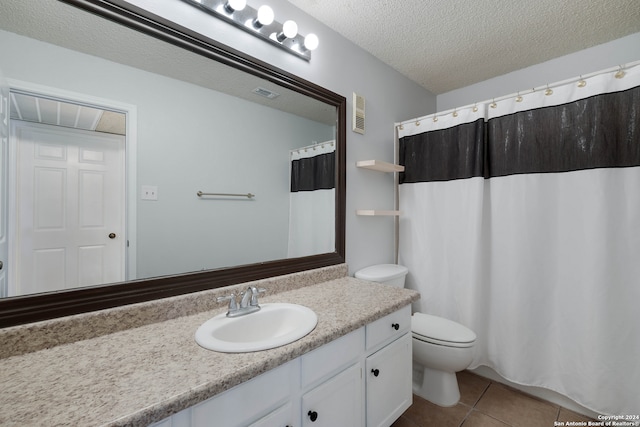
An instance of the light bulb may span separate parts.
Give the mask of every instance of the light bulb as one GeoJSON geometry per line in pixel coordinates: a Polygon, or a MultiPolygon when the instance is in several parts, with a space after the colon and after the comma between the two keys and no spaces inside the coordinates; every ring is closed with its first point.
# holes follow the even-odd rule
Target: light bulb
{"type": "Polygon", "coordinates": [[[314,50],[318,47],[319,43],[319,39],[318,38],[315,34],[311,33],[306,36],[304,40],[304,48],[311,51],[314,50]]]}
{"type": "Polygon", "coordinates": [[[284,22],[283,27],[283,34],[288,38],[295,38],[298,32],[298,26],[295,21],[291,20],[288,20],[284,22]]]}
{"type": "Polygon", "coordinates": [[[257,28],[259,28],[266,25],[270,25],[274,20],[274,13],[271,7],[266,5],[262,5],[258,10],[256,23],[255,21],[254,24],[257,28]]]}
{"type": "Polygon", "coordinates": [[[240,11],[244,9],[246,5],[246,0],[227,0],[226,5],[225,3],[225,8],[227,12],[232,13],[235,11],[240,11]]]}
{"type": "Polygon", "coordinates": [[[284,42],[288,38],[292,38],[296,37],[298,28],[296,23],[292,20],[288,20],[284,22],[282,31],[275,35],[275,39],[280,43],[284,42]]]}

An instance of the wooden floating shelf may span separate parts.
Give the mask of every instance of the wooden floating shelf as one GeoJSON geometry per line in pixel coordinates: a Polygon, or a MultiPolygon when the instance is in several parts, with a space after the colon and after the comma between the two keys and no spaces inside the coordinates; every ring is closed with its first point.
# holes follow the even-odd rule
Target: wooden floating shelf
{"type": "Polygon", "coordinates": [[[401,215],[401,211],[395,210],[356,210],[356,215],[363,216],[397,216],[401,215]]]}
{"type": "Polygon", "coordinates": [[[403,172],[405,168],[404,166],[377,160],[365,160],[356,162],[356,167],[368,169],[383,172],[403,172]]]}

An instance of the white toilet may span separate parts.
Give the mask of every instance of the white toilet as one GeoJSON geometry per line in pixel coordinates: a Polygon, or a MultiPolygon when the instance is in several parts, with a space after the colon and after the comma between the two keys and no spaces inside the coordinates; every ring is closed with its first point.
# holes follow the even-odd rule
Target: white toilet
{"type": "MultiPolygon", "coordinates": [[[[411,326],[414,369],[413,380],[413,393],[441,406],[454,406],[459,402],[460,395],[456,376],[456,372],[466,369],[472,361],[473,351],[476,335],[473,331],[458,323],[441,317],[420,313],[413,313],[411,326]]],[[[368,267],[356,272],[355,277],[364,280],[383,283],[399,287],[404,287],[405,279],[408,269],[404,266],[393,264],[381,264],[368,267]]]]}

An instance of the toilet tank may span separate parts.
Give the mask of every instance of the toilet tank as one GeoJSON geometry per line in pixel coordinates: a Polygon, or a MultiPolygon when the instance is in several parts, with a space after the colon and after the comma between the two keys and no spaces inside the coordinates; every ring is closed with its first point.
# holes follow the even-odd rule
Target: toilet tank
{"type": "Polygon", "coordinates": [[[403,288],[405,284],[405,278],[408,272],[408,268],[404,266],[396,264],[380,264],[367,267],[356,272],[355,277],[359,279],[382,283],[398,287],[403,288]]]}

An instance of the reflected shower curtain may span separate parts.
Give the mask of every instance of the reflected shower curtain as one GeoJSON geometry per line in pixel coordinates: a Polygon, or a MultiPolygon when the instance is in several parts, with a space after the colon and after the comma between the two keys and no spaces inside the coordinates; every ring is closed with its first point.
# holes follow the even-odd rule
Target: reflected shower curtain
{"type": "Polygon", "coordinates": [[[290,206],[288,252],[288,257],[298,257],[335,251],[335,141],[328,141],[289,152],[291,159],[290,188],[290,206]]]}
{"type": "Polygon", "coordinates": [[[614,71],[554,86],[548,89],[403,123],[399,136],[400,162],[406,168],[400,179],[400,229],[399,262],[409,267],[408,286],[422,293],[416,310],[453,319],[473,329],[478,335],[472,368],[487,365],[512,382],[554,390],[601,414],[640,414],[639,372],[640,324],[638,317],[640,298],[640,65],[621,73],[614,71]]]}

